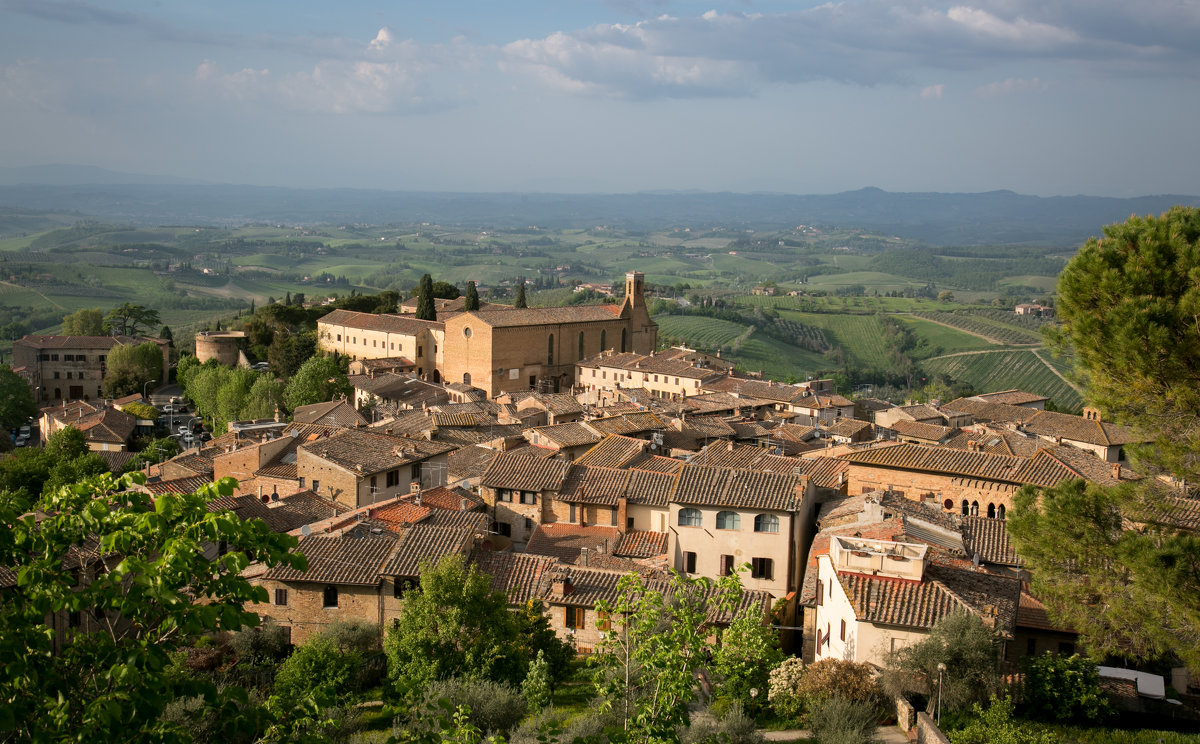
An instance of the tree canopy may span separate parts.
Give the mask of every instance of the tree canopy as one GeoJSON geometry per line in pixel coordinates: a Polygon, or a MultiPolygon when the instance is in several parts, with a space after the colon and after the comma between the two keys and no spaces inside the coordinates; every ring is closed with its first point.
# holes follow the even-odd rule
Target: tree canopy
{"type": "Polygon", "coordinates": [[[80,309],[63,317],[61,334],[68,336],[99,336],[106,335],[104,316],[100,308],[80,309]]]}
{"type": "Polygon", "coordinates": [[[417,306],[415,315],[417,319],[426,320],[436,320],[436,306],[434,301],[433,286],[433,282],[430,274],[424,274],[421,278],[417,290],[417,306]]]}
{"type": "Polygon", "coordinates": [[[432,283],[431,288],[432,296],[436,298],[452,300],[461,296],[461,292],[455,284],[443,280],[439,280],[432,283]]]}
{"type": "Polygon", "coordinates": [[[0,426],[7,429],[17,428],[27,423],[30,418],[38,415],[38,409],[29,384],[25,379],[14,373],[8,364],[0,364],[0,426]]]}
{"type": "Polygon", "coordinates": [[[284,389],[282,398],[290,410],[300,406],[333,400],[341,396],[350,396],[353,390],[349,383],[345,370],[337,358],[330,356],[313,356],[303,363],[284,389]]]}
{"type": "Polygon", "coordinates": [[[246,694],[238,689],[219,692],[215,685],[169,673],[172,652],[205,634],[257,625],[258,616],[241,608],[245,602],[267,602],[267,590],[250,585],[239,573],[252,560],[304,569],[304,557],[288,551],[298,542],[288,535],[272,533],[260,520],[245,522],[229,511],[209,512],[209,500],[232,494],[233,479],[205,486],[193,494],[161,494],[153,498],[133,488],[142,478],[135,473],[118,478],[105,474],[60,488],[33,503],[8,491],[0,494],[0,564],[11,570],[0,612],[0,730],[10,732],[12,741],[87,740],[176,740],[179,732],[161,718],[165,707],[180,696],[198,696],[206,707],[217,709],[246,694]],[[214,562],[203,555],[203,544],[223,540],[233,549],[214,562]],[[37,521],[30,510],[36,507],[45,516],[37,521]]]}
{"type": "Polygon", "coordinates": [[[436,680],[454,677],[481,679],[518,684],[525,678],[530,664],[541,649],[552,670],[565,666],[570,651],[555,637],[539,607],[533,606],[518,612],[510,612],[506,595],[492,591],[490,578],[465,562],[461,556],[452,555],[421,572],[420,588],[406,592],[397,622],[384,636],[384,649],[388,658],[389,676],[397,683],[422,687],[436,680]]]}
{"type": "Polygon", "coordinates": [[[1167,475],[1177,479],[1172,487],[1152,476],[1111,489],[1076,481],[1040,491],[1028,487],[1019,493],[1008,521],[1014,544],[1034,576],[1034,588],[1055,618],[1075,628],[1092,657],[1114,654],[1141,659],[1174,654],[1194,670],[1200,670],[1200,536],[1185,513],[1190,500],[1178,489],[1200,477],[1200,327],[1195,322],[1200,306],[1200,209],[1177,207],[1157,217],[1132,217],[1124,223],[1105,227],[1103,238],[1088,240],[1059,277],[1057,309],[1063,325],[1051,338],[1061,348],[1074,353],[1077,373],[1086,386],[1086,398],[1107,417],[1132,427],[1149,444],[1130,448],[1136,468],[1146,476],[1167,475]]]}
{"type": "Polygon", "coordinates": [[[140,305],[126,302],[119,306],[113,308],[106,316],[106,323],[113,333],[120,335],[135,336],[148,331],[159,325],[160,321],[158,312],[140,305]]]}
{"type": "Polygon", "coordinates": [[[103,383],[103,392],[107,397],[116,398],[135,393],[141,393],[145,383],[156,380],[162,381],[163,358],[162,351],[156,343],[148,341],[143,343],[134,345],[130,344],[114,346],[109,352],[107,358],[107,368],[103,383]]]}
{"type": "Polygon", "coordinates": [[[522,276],[518,283],[514,307],[519,308],[527,308],[526,287],[525,279],[522,276]]]}
{"type": "Polygon", "coordinates": [[[468,281],[466,291],[464,309],[466,311],[479,311],[480,301],[475,281],[468,281]]]}

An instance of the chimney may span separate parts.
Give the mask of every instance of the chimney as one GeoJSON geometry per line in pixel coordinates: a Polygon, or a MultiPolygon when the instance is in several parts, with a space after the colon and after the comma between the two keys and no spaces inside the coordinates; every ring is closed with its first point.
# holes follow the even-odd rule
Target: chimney
{"type": "Polygon", "coordinates": [[[467,511],[469,507],[469,500],[463,497],[460,501],[460,511],[467,511]]]}
{"type": "Polygon", "coordinates": [[[1121,467],[1120,463],[1111,463],[1112,469],[1112,475],[1114,479],[1120,480],[1121,474],[1121,467]]]}
{"type": "Polygon", "coordinates": [[[551,584],[551,590],[553,594],[564,597],[573,594],[574,588],[569,576],[564,575],[560,575],[553,580],[551,584]]]}

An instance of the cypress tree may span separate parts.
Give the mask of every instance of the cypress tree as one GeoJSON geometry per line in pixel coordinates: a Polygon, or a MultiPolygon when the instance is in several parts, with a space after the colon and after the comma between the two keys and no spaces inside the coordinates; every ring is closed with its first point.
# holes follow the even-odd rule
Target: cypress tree
{"type": "Polygon", "coordinates": [[[522,277],[519,281],[514,307],[518,308],[527,308],[525,279],[522,277]]]}
{"type": "Polygon", "coordinates": [[[464,309],[466,311],[478,311],[480,303],[475,281],[468,281],[466,291],[464,309]]]}
{"type": "Polygon", "coordinates": [[[434,302],[433,293],[432,289],[433,285],[431,275],[427,273],[422,276],[418,287],[417,300],[416,318],[424,320],[436,320],[436,308],[434,302]]]}

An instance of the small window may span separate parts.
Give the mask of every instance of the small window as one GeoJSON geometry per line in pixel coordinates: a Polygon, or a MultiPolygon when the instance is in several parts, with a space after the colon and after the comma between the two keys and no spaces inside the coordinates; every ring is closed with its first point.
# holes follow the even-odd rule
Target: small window
{"type": "Polygon", "coordinates": [[[728,530],[740,530],[740,515],[735,512],[727,511],[722,511],[717,514],[716,524],[717,529],[728,530]]]}
{"type": "Polygon", "coordinates": [[[579,607],[566,607],[564,615],[565,617],[565,628],[582,629],[585,627],[585,608],[579,607]]]}
{"type": "Polygon", "coordinates": [[[535,492],[520,491],[520,503],[522,504],[533,505],[537,503],[537,497],[535,492]]]}
{"type": "Polygon", "coordinates": [[[334,608],[338,607],[339,599],[337,586],[331,585],[325,587],[323,597],[323,608],[334,608]]]}
{"type": "Polygon", "coordinates": [[[280,606],[287,606],[288,602],[288,590],[277,588],[274,592],[274,604],[280,606]]]}
{"type": "Polygon", "coordinates": [[[471,385],[471,377],[470,373],[464,373],[462,377],[462,383],[465,385],[471,385]]]}
{"type": "Polygon", "coordinates": [[[398,486],[400,479],[398,469],[387,472],[386,477],[386,488],[392,488],[398,486]]]}
{"type": "Polygon", "coordinates": [[[511,537],[511,524],[504,522],[496,522],[496,534],[507,537],[511,537]]]}
{"type": "Polygon", "coordinates": [[[687,551],[683,553],[684,563],[684,573],[693,574],[696,572],[696,552],[687,551]]]}
{"type": "Polygon", "coordinates": [[[842,618],[840,626],[840,640],[844,642],[846,639],[846,621],[842,618]]]}
{"type": "Polygon", "coordinates": [[[526,517],[524,520],[525,531],[532,531],[534,527],[534,521],[530,518],[526,517]]]}
{"type": "Polygon", "coordinates": [[[505,489],[497,489],[496,494],[496,500],[499,502],[512,502],[512,491],[505,489]]]}
{"type": "Polygon", "coordinates": [[[635,521],[633,517],[627,517],[626,524],[626,531],[633,531],[635,528],[635,521]]]}
{"type": "Polygon", "coordinates": [[[305,483],[306,479],[302,476],[298,478],[298,487],[302,490],[304,490],[306,486],[305,483]]]}
{"type": "Polygon", "coordinates": [[[317,479],[312,479],[312,491],[319,495],[320,489],[320,481],[317,479]]]}
{"type": "Polygon", "coordinates": [[[816,589],[816,603],[819,607],[823,605],[824,593],[824,586],[823,581],[819,580],[818,579],[816,589]]]}
{"type": "Polygon", "coordinates": [[[751,565],[751,577],[756,579],[773,580],[773,560],[769,558],[752,558],[751,565]]]}
{"type": "Polygon", "coordinates": [[[610,630],[611,626],[610,618],[608,613],[600,612],[597,617],[597,629],[601,631],[606,631],[610,630]]]}
{"type": "Polygon", "coordinates": [[[755,517],[754,532],[779,533],[779,519],[776,515],[764,514],[760,514],[755,517]]]}
{"type": "Polygon", "coordinates": [[[577,505],[572,502],[569,506],[569,517],[568,521],[572,523],[577,523],[577,505]]]}
{"type": "Polygon", "coordinates": [[[728,576],[733,574],[734,558],[732,555],[720,555],[720,574],[723,576],[728,576]]]}
{"type": "Polygon", "coordinates": [[[699,509],[692,508],[680,509],[678,516],[678,526],[698,527],[702,526],[702,515],[699,509]]]}
{"type": "Polygon", "coordinates": [[[1036,654],[1036,638],[1028,638],[1026,642],[1026,655],[1031,656],[1036,654]]]}
{"type": "Polygon", "coordinates": [[[465,338],[470,338],[472,334],[472,329],[468,326],[464,326],[462,333],[465,338]]]}

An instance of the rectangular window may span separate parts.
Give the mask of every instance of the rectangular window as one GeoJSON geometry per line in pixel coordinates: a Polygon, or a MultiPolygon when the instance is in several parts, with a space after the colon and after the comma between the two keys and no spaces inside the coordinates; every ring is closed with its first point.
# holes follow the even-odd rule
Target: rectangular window
{"type": "Polygon", "coordinates": [[[526,531],[531,531],[534,527],[533,520],[528,517],[524,519],[524,524],[526,531]]]}
{"type": "Polygon", "coordinates": [[[610,510],[611,519],[610,524],[615,527],[617,524],[618,515],[616,507],[610,510]]]}
{"type": "Polygon", "coordinates": [[[512,502],[512,492],[506,489],[498,489],[496,492],[496,498],[498,502],[512,502]]]}
{"type": "Polygon", "coordinates": [[[298,482],[298,486],[301,490],[305,489],[305,481],[306,481],[305,477],[299,477],[298,482]]]}
{"type": "Polygon", "coordinates": [[[583,629],[585,626],[585,608],[566,607],[564,612],[565,622],[565,627],[577,629],[583,629]]]}
{"type": "Polygon", "coordinates": [[[824,588],[822,580],[818,580],[816,590],[816,604],[819,606],[823,605],[824,593],[824,588]]]}
{"type": "Polygon", "coordinates": [[[1028,638],[1026,645],[1026,655],[1033,656],[1031,655],[1036,655],[1036,638],[1028,638]]]}
{"type": "Polygon", "coordinates": [[[536,497],[536,493],[523,491],[520,494],[520,503],[525,504],[532,505],[537,503],[536,497]]]}
{"type": "Polygon", "coordinates": [[[320,483],[319,479],[312,479],[312,491],[319,495],[320,483]]]}
{"type": "Polygon", "coordinates": [[[399,485],[399,470],[391,470],[386,475],[386,488],[392,488],[399,485]]]}
{"type": "Polygon", "coordinates": [[[511,524],[504,522],[497,522],[495,526],[496,528],[496,533],[502,536],[511,537],[511,524]]]}
{"type": "Polygon", "coordinates": [[[684,553],[684,572],[691,574],[696,572],[696,553],[694,552],[688,551],[684,553]]]}
{"type": "Polygon", "coordinates": [[[840,625],[840,640],[844,642],[846,639],[846,622],[843,618],[840,625]]]}
{"type": "Polygon", "coordinates": [[[728,576],[733,573],[734,557],[731,555],[720,555],[720,572],[722,576],[728,576]]]}
{"type": "Polygon", "coordinates": [[[599,613],[597,617],[597,629],[601,631],[606,631],[610,630],[611,624],[609,616],[607,613],[599,613]]]}
{"type": "Polygon", "coordinates": [[[334,585],[329,585],[325,587],[323,595],[323,608],[336,608],[339,604],[339,596],[338,587],[334,585]]]}
{"type": "Polygon", "coordinates": [[[569,517],[568,521],[572,523],[577,523],[577,505],[573,503],[569,505],[569,517]]]}
{"type": "Polygon", "coordinates": [[[420,483],[422,479],[422,466],[420,462],[412,463],[411,472],[411,480],[420,483]]]}
{"type": "Polygon", "coordinates": [[[752,558],[751,564],[752,568],[751,577],[757,579],[773,580],[773,560],[768,558],[752,558]]]}
{"type": "Polygon", "coordinates": [[[288,589],[281,589],[277,588],[274,592],[274,604],[280,606],[287,606],[288,602],[288,589]]]}
{"type": "Polygon", "coordinates": [[[635,529],[635,521],[633,517],[627,517],[626,524],[626,530],[631,531],[635,529]]]}
{"type": "Polygon", "coordinates": [[[418,344],[417,351],[417,357],[419,358],[423,358],[423,346],[419,345],[418,344]]]}

